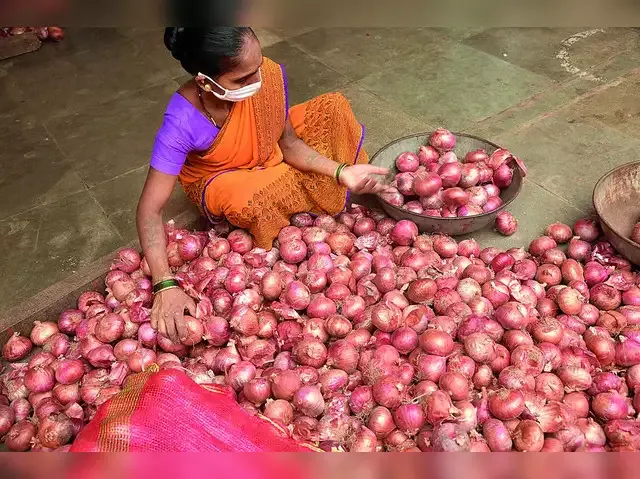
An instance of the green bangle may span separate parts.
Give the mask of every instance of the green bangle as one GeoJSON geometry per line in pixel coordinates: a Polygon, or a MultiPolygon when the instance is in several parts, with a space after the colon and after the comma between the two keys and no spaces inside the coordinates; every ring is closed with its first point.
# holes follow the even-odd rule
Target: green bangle
{"type": "Polygon", "coordinates": [[[152,292],[153,290],[153,294],[156,294],[167,289],[179,287],[179,282],[175,279],[171,278],[164,280],[160,281],[153,285],[152,292]]]}
{"type": "Polygon", "coordinates": [[[335,178],[337,183],[340,184],[340,175],[343,170],[347,165],[346,163],[341,163],[337,168],[335,174],[335,178]]]}

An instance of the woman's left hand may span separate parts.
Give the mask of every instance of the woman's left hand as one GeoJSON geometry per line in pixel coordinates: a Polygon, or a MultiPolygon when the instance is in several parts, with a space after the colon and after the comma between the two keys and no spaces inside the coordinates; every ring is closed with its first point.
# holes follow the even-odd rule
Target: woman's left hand
{"type": "Polygon", "coordinates": [[[390,187],[379,182],[374,176],[383,176],[388,174],[389,170],[386,168],[365,164],[345,167],[340,174],[340,183],[345,186],[351,191],[356,194],[376,194],[388,191],[390,187]]]}

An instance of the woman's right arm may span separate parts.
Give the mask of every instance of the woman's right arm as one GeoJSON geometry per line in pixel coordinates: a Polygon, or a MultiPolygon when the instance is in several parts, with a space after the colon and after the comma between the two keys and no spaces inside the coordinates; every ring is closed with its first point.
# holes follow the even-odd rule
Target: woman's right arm
{"type": "MultiPolygon", "coordinates": [[[[152,284],[171,277],[171,272],[168,262],[166,251],[166,242],[162,212],[170,197],[176,183],[176,176],[163,173],[151,167],[149,172],[138,205],[136,215],[137,229],[142,249],[152,274],[152,284]]],[[[186,337],[188,332],[183,318],[185,307],[195,316],[195,302],[181,289],[175,288],[160,292],[155,296],[151,316],[152,326],[161,334],[176,342],[182,337],[186,337]]]]}

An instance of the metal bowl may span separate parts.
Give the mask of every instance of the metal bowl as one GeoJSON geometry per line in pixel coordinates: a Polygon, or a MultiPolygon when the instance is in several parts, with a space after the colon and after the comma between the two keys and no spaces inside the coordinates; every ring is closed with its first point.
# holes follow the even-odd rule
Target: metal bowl
{"type": "Polygon", "coordinates": [[[640,265],[640,245],[629,239],[633,227],[640,217],[640,162],[634,162],[617,167],[603,176],[596,184],[593,194],[593,205],[601,221],[602,229],[610,242],[620,254],[636,265],[640,265]]]}
{"type": "MultiPolygon", "coordinates": [[[[390,204],[382,198],[378,197],[379,202],[387,214],[396,220],[406,219],[415,222],[421,232],[434,233],[441,233],[453,236],[467,234],[481,229],[488,225],[493,224],[498,214],[509,206],[521,191],[523,180],[523,174],[520,168],[515,168],[511,185],[501,193],[502,205],[494,211],[473,216],[453,218],[445,218],[428,216],[416,214],[390,204]]],[[[394,179],[398,171],[395,165],[396,158],[402,153],[408,151],[416,152],[423,145],[427,145],[431,132],[411,135],[397,139],[380,149],[371,159],[372,164],[389,168],[390,172],[385,180],[389,183],[394,179]]],[[[489,155],[501,147],[482,138],[462,133],[454,133],[457,140],[454,152],[462,159],[467,152],[481,148],[485,150],[489,155]]]]}

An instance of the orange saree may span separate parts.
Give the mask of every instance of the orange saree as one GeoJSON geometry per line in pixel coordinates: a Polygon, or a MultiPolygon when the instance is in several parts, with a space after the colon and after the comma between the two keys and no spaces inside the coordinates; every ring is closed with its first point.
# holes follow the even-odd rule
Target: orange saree
{"type": "MultiPolygon", "coordinates": [[[[262,89],[248,100],[234,104],[225,124],[207,152],[190,152],[178,178],[188,196],[212,222],[224,217],[232,224],[250,231],[259,247],[269,249],[281,228],[289,224],[289,219],[293,214],[301,212],[337,214],[344,208],[348,194],[347,189],[336,184],[334,178],[312,173],[304,173],[286,164],[278,142],[283,132],[287,116],[286,79],[281,66],[265,57],[262,68],[262,89]]],[[[364,127],[358,123],[347,100],[340,93],[329,93],[288,109],[288,115],[299,138],[319,153],[337,162],[351,164],[368,162],[368,157],[362,146],[364,127]]]]}

